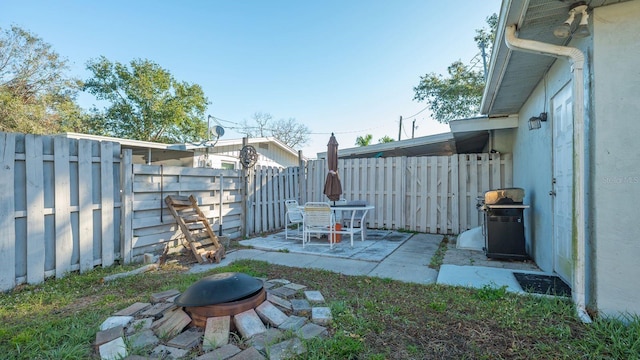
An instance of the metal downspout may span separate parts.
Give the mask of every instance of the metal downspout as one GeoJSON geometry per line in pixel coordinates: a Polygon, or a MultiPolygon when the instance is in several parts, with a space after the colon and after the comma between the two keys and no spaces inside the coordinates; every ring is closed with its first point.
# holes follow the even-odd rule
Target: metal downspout
{"type": "Polygon", "coordinates": [[[508,48],[515,51],[521,51],[548,56],[568,58],[572,67],[572,100],[574,122],[573,143],[574,150],[573,163],[573,227],[575,231],[573,236],[576,240],[576,256],[574,264],[574,270],[573,299],[576,304],[579,318],[585,322],[592,322],[586,311],[586,293],[587,289],[585,260],[586,254],[586,203],[585,199],[586,181],[586,157],[584,119],[584,55],[582,51],[573,47],[555,45],[531,40],[519,39],[516,35],[516,25],[509,25],[505,30],[505,41],[508,48]]]}

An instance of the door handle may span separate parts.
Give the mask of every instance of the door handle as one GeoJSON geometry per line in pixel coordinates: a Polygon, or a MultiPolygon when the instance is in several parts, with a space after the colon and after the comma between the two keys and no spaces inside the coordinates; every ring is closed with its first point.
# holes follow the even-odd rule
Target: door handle
{"type": "Polygon", "coordinates": [[[556,196],[556,192],[552,190],[553,191],[549,191],[549,195],[552,196],[556,196]]]}

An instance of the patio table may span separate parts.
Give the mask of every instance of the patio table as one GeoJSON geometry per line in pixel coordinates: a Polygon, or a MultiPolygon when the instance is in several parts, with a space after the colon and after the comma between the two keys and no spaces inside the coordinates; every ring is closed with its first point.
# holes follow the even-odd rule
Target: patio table
{"type": "MultiPolygon", "coordinates": [[[[372,205],[330,205],[330,208],[335,212],[339,211],[345,213],[351,212],[349,216],[344,217],[343,215],[342,219],[349,219],[349,226],[344,227],[340,230],[336,230],[335,233],[340,234],[350,234],[350,239],[351,247],[353,247],[353,236],[359,232],[361,235],[361,241],[364,241],[366,237],[366,227],[364,223],[364,220],[369,210],[376,208],[372,205]],[[354,226],[357,222],[360,226],[358,227],[354,226]]],[[[304,212],[304,206],[299,206],[300,209],[304,212]]]]}

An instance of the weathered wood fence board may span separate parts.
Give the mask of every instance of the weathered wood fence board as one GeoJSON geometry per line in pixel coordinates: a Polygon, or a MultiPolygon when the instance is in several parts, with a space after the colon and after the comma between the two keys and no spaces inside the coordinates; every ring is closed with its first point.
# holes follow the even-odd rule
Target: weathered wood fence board
{"type": "MultiPolygon", "coordinates": [[[[488,190],[513,186],[511,171],[511,154],[463,154],[451,156],[339,159],[338,169],[343,189],[343,197],[348,200],[364,200],[376,207],[367,217],[368,226],[374,228],[400,229],[439,234],[457,234],[463,231],[481,225],[481,215],[476,206],[478,197],[488,190]]],[[[324,178],[327,172],[324,160],[314,160],[307,163],[307,186],[306,201],[326,201],[323,191],[324,178]]]]}
{"type": "Polygon", "coordinates": [[[15,242],[16,238],[15,227],[15,192],[13,191],[14,185],[15,159],[15,143],[16,134],[6,133],[0,133],[0,230],[2,234],[0,238],[0,290],[6,290],[11,289],[15,286],[16,270],[16,249],[15,242]]]}
{"type": "Polygon", "coordinates": [[[57,137],[4,133],[0,133],[0,156],[2,163],[0,178],[0,290],[9,290],[18,284],[26,282],[36,284],[51,276],[61,277],[72,270],[88,271],[97,265],[110,266],[115,258],[120,257],[120,185],[113,182],[120,182],[120,144],[94,142],[57,137]]]}

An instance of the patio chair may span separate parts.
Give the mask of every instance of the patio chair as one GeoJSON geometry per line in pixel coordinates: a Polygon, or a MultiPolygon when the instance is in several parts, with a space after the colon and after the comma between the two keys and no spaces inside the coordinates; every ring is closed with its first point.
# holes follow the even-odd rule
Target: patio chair
{"type": "Polygon", "coordinates": [[[320,235],[326,234],[328,239],[328,243],[331,249],[332,249],[334,242],[335,223],[333,213],[328,203],[322,202],[307,202],[304,207],[303,226],[303,249],[307,243],[307,245],[311,245],[311,235],[315,234],[320,235]]]}
{"type": "Polygon", "coordinates": [[[285,219],[286,223],[285,228],[285,238],[290,239],[303,240],[302,233],[303,217],[303,213],[300,209],[297,200],[286,200],[285,203],[287,211],[286,210],[285,219]],[[293,225],[297,226],[296,227],[296,231],[291,235],[289,227],[293,225]]]}
{"type": "MultiPolygon", "coordinates": [[[[364,210],[357,210],[347,216],[344,216],[342,223],[343,222],[344,227],[351,230],[352,245],[353,247],[353,234],[356,232],[360,232],[362,242],[366,237],[366,221],[365,223],[366,214],[364,210]]],[[[348,202],[347,201],[347,206],[366,206],[368,205],[367,201],[363,200],[353,200],[348,202]]]]}

